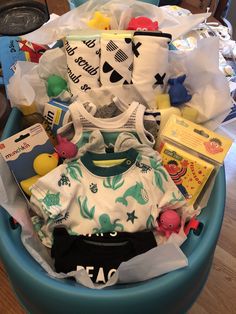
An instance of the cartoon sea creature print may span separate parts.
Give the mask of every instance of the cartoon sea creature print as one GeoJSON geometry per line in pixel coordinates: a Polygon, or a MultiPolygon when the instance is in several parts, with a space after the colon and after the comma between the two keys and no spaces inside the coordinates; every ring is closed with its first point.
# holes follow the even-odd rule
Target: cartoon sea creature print
{"type": "Polygon", "coordinates": [[[41,229],[42,229],[43,225],[44,225],[44,221],[43,218],[42,218],[38,216],[33,216],[31,219],[34,229],[37,233],[41,241],[43,241],[46,237],[46,236],[41,229]]]}
{"type": "Polygon", "coordinates": [[[58,182],[58,186],[60,187],[66,185],[70,187],[71,185],[69,177],[64,174],[61,174],[61,177],[59,181],[58,182]]]}
{"type": "Polygon", "coordinates": [[[204,145],[207,152],[211,154],[215,154],[223,152],[222,143],[218,138],[213,138],[208,141],[209,142],[204,142],[204,145]]]}
{"type": "Polygon", "coordinates": [[[148,173],[146,172],[151,171],[151,167],[145,164],[138,161],[136,161],[135,165],[139,168],[140,168],[142,173],[148,173]]]}
{"type": "Polygon", "coordinates": [[[172,199],[168,202],[171,204],[173,204],[184,201],[185,199],[185,198],[181,193],[178,189],[178,191],[176,191],[178,195],[176,197],[175,192],[172,192],[172,199]]]}
{"type": "MultiPolygon", "coordinates": [[[[43,209],[47,212],[45,213],[49,213],[52,206],[54,206],[61,207],[60,200],[60,192],[56,193],[57,194],[50,193],[50,191],[48,190],[45,197],[43,199],[39,199],[39,202],[43,203],[46,207],[43,206],[43,209]]],[[[52,216],[51,214],[50,212],[50,216],[52,216]]]]}
{"type": "Polygon", "coordinates": [[[97,193],[98,192],[98,188],[96,183],[91,183],[89,186],[90,191],[93,193],[97,193]]]}
{"type": "Polygon", "coordinates": [[[153,215],[149,215],[149,216],[146,222],[146,229],[152,229],[154,226],[154,219],[153,215]]]}
{"type": "Polygon", "coordinates": [[[119,202],[126,206],[128,206],[128,203],[127,198],[130,197],[134,198],[139,204],[143,205],[148,203],[149,199],[147,191],[144,189],[143,184],[142,182],[136,182],[136,184],[135,185],[130,187],[123,195],[124,196],[116,198],[115,202],[119,202]]]}
{"type": "Polygon", "coordinates": [[[64,216],[61,217],[56,219],[55,222],[56,224],[60,224],[65,221],[68,220],[69,216],[70,216],[69,212],[66,212],[64,216]]]}
{"type": "Polygon", "coordinates": [[[124,226],[121,224],[116,222],[120,221],[120,219],[115,219],[112,223],[110,218],[108,214],[103,214],[99,216],[99,221],[101,228],[93,228],[93,233],[103,233],[116,231],[120,231],[120,232],[124,231],[124,226]]]}

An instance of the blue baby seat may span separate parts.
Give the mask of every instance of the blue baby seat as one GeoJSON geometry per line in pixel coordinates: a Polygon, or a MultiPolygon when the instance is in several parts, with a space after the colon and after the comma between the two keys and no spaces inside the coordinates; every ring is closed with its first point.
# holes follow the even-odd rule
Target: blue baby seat
{"type": "MultiPolygon", "coordinates": [[[[134,284],[118,285],[101,290],[94,290],[86,288],[70,280],[58,280],[50,277],[25,249],[20,238],[21,228],[13,229],[9,221],[10,216],[4,209],[0,207],[0,257],[5,267],[17,297],[29,313],[34,314],[123,314],[141,314],[145,313],[152,314],[170,314],[185,313],[195,301],[204,285],[211,267],[213,256],[223,219],[225,203],[225,175],[224,168],[221,168],[216,180],[208,205],[200,214],[199,219],[204,225],[203,229],[199,236],[191,232],[187,240],[182,247],[189,261],[189,266],[147,281],[134,284]]],[[[19,131],[20,113],[15,107],[11,113],[5,128],[2,139],[6,138],[19,131]]]]}

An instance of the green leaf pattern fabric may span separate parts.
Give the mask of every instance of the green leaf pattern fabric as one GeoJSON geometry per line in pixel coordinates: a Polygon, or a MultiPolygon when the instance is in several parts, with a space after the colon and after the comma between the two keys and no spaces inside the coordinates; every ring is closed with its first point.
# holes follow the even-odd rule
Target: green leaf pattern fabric
{"type": "Polygon", "coordinates": [[[72,163],[68,163],[67,168],[66,167],[67,172],[70,176],[73,179],[80,182],[80,177],[83,177],[81,169],[78,163],[76,162],[70,162],[72,163]]]}
{"type": "MultiPolygon", "coordinates": [[[[70,234],[80,235],[103,232],[102,233],[115,231],[136,232],[147,229],[151,229],[155,228],[157,218],[161,209],[169,207],[175,209],[185,205],[186,201],[165,170],[160,161],[153,158],[138,155],[136,162],[129,169],[122,173],[108,176],[97,175],[87,170],[80,160],[61,165],[47,175],[40,178],[33,187],[31,191],[33,204],[43,218],[43,225],[36,224],[36,228],[40,234],[41,238],[48,236],[48,243],[51,241],[53,228],[62,225],[66,227],[70,234]],[[143,171],[136,165],[137,161],[141,164],[151,168],[147,171],[143,171]]],[[[45,244],[47,239],[43,239],[45,244]]]]}
{"type": "Polygon", "coordinates": [[[146,223],[146,228],[149,229],[153,229],[155,224],[154,223],[154,219],[153,215],[150,215],[147,220],[146,223]]]}
{"type": "Polygon", "coordinates": [[[121,187],[124,183],[124,180],[122,180],[122,174],[117,175],[112,177],[107,177],[107,178],[103,180],[103,186],[110,189],[116,190],[121,187]]]}
{"type": "Polygon", "coordinates": [[[95,210],[95,206],[93,206],[90,210],[88,207],[88,200],[87,195],[81,203],[80,197],[78,197],[78,201],[80,209],[80,213],[83,218],[86,219],[92,220],[94,217],[95,210]]]}
{"type": "Polygon", "coordinates": [[[152,158],[150,158],[150,162],[151,166],[154,170],[154,184],[163,192],[161,193],[165,193],[165,189],[163,185],[163,181],[169,182],[168,181],[168,176],[161,163],[152,158]]]}
{"type": "Polygon", "coordinates": [[[172,199],[170,200],[170,204],[174,204],[178,202],[181,202],[185,200],[184,196],[182,195],[180,191],[176,191],[176,193],[175,195],[175,192],[172,192],[172,199]],[[177,197],[176,195],[177,194],[177,197]]]}

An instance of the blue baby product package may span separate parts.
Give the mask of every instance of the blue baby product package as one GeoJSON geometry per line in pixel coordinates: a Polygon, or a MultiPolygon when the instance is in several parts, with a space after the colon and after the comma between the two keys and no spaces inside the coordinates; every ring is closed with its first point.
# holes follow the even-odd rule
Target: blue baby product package
{"type": "Polygon", "coordinates": [[[0,62],[2,70],[3,76],[3,82],[6,86],[9,82],[9,80],[15,71],[16,61],[28,61],[38,63],[40,58],[47,48],[46,46],[41,45],[29,42],[20,37],[16,36],[2,36],[0,39],[0,62]]]}
{"type": "Polygon", "coordinates": [[[67,103],[62,101],[54,100],[54,99],[45,104],[45,105],[43,114],[46,119],[51,127],[52,130],[54,134],[56,134],[58,129],[62,126],[64,121],[65,115],[69,108],[67,103]]]}
{"type": "Polygon", "coordinates": [[[53,147],[46,132],[41,124],[38,123],[0,142],[0,153],[4,159],[7,163],[15,178],[17,182],[27,179],[37,174],[33,166],[34,159],[41,154],[46,153],[51,154],[55,152],[53,147]]]}

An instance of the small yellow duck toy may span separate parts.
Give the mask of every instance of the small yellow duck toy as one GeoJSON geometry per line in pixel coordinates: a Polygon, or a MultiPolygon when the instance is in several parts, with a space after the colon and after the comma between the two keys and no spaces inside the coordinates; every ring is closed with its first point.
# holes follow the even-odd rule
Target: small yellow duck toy
{"type": "Polygon", "coordinates": [[[93,18],[87,22],[87,25],[91,28],[95,29],[108,30],[110,29],[110,26],[111,18],[108,17],[103,14],[99,11],[95,11],[97,12],[94,12],[93,18]]]}
{"type": "Polygon", "coordinates": [[[29,196],[31,196],[30,188],[40,177],[45,175],[52,170],[57,167],[59,161],[59,157],[57,153],[50,154],[46,153],[42,153],[35,158],[33,163],[33,167],[37,175],[21,181],[20,185],[24,192],[29,196]]]}

